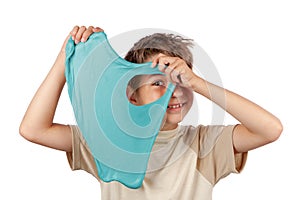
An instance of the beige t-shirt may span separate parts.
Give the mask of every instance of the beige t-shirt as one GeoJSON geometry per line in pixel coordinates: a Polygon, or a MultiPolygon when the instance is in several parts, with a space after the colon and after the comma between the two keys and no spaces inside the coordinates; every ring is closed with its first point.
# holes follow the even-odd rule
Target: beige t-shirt
{"type": "Polygon", "coordinates": [[[130,189],[116,181],[108,183],[103,182],[98,176],[96,165],[90,151],[77,126],[70,126],[73,134],[73,153],[66,153],[72,170],[84,170],[90,173],[99,180],[101,187],[101,200],[135,200],[169,200],[173,199],[184,200],[191,200],[195,199],[206,200],[212,199],[212,193],[214,185],[221,179],[232,173],[237,173],[241,171],[245,163],[247,157],[247,153],[239,154],[234,154],[232,139],[232,134],[234,126],[200,126],[195,127],[191,126],[179,126],[173,130],[159,132],[152,150],[148,164],[148,168],[143,182],[141,187],[137,189],[130,189]]]}

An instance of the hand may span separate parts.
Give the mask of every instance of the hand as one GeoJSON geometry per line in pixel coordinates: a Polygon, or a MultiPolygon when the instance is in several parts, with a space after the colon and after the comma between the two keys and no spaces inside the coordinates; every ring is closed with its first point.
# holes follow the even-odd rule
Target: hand
{"type": "Polygon", "coordinates": [[[86,42],[90,36],[92,34],[96,32],[102,32],[103,30],[102,28],[90,26],[87,28],[84,26],[78,27],[80,26],[75,26],[70,33],[71,36],[74,41],[76,45],[77,44],[80,42],[86,42]]]}
{"type": "Polygon", "coordinates": [[[55,64],[62,65],[62,67],[64,71],[65,55],[65,51],[66,45],[70,37],[73,39],[75,44],[77,44],[80,42],[86,42],[91,35],[96,32],[100,32],[104,30],[98,27],[90,26],[87,28],[84,26],[78,27],[80,26],[75,26],[66,38],[55,63],[55,64]]]}
{"type": "Polygon", "coordinates": [[[186,87],[191,89],[193,85],[193,81],[198,77],[186,63],[184,60],[178,57],[173,57],[167,56],[163,54],[160,54],[152,60],[152,67],[153,67],[157,66],[159,70],[165,73],[169,81],[180,86],[186,87]]]}

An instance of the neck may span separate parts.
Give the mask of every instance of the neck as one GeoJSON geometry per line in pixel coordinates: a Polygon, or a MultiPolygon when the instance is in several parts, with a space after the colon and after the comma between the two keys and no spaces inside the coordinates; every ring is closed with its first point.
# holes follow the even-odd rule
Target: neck
{"type": "Polygon", "coordinates": [[[166,124],[166,122],[160,130],[161,131],[165,131],[172,130],[177,128],[178,124],[166,124]]]}

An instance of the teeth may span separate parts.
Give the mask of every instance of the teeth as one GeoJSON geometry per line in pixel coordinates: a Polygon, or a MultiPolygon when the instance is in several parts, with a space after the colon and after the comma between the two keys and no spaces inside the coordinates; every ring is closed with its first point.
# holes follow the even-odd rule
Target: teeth
{"type": "Polygon", "coordinates": [[[177,104],[175,105],[169,105],[168,108],[172,108],[173,109],[182,107],[182,104],[177,104]]]}

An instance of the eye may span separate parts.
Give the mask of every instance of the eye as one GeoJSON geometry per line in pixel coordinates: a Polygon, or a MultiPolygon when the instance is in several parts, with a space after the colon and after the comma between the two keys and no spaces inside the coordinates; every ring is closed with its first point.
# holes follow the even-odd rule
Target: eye
{"type": "Polygon", "coordinates": [[[160,80],[156,80],[158,81],[155,81],[151,84],[154,86],[165,86],[165,85],[164,81],[160,80]]]}

